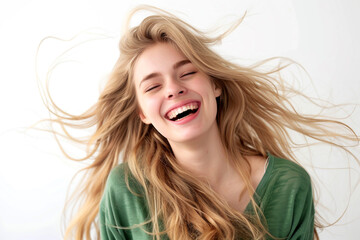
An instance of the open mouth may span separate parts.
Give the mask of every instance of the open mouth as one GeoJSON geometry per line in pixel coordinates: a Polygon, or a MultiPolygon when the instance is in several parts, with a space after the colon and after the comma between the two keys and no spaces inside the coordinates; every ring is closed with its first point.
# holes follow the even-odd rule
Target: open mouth
{"type": "Polygon", "coordinates": [[[178,121],[197,112],[199,108],[199,104],[197,102],[193,102],[172,110],[167,114],[167,118],[172,121],[178,121]]]}

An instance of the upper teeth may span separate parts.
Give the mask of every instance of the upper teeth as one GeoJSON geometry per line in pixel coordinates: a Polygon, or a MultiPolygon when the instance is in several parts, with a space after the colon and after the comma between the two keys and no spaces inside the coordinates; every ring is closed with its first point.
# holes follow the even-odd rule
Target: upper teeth
{"type": "Polygon", "coordinates": [[[177,108],[170,111],[167,115],[168,118],[171,119],[175,118],[177,115],[188,110],[198,109],[196,108],[198,108],[198,104],[195,102],[188,104],[177,108]]]}

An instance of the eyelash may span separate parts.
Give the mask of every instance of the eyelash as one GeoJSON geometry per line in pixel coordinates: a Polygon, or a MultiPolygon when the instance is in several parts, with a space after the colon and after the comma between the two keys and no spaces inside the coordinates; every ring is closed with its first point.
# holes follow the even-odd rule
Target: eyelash
{"type": "Polygon", "coordinates": [[[144,92],[148,92],[158,87],[160,85],[156,85],[156,86],[151,87],[144,92]]]}
{"type": "Polygon", "coordinates": [[[180,77],[183,77],[194,74],[197,72],[195,71],[191,72],[190,72],[183,75],[180,77]]]}
{"type": "MultiPolygon", "coordinates": [[[[192,71],[194,72],[190,72],[185,74],[181,76],[181,78],[186,76],[191,75],[196,73],[196,71],[192,71]]],[[[148,92],[160,86],[158,85],[154,85],[156,86],[151,87],[144,92],[148,92]]]]}

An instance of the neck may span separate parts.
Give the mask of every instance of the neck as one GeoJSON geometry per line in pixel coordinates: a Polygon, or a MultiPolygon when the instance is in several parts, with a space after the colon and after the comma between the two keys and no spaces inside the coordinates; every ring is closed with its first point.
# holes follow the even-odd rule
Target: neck
{"type": "Polygon", "coordinates": [[[225,150],[222,144],[219,131],[216,123],[214,123],[213,127],[205,134],[197,138],[187,142],[171,142],[169,141],[175,156],[180,165],[192,173],[197,177],[209,182],[210,185],[214,186],[225,180],[225,177],[229,176],[232,169],[226,158],[225,150]]]}

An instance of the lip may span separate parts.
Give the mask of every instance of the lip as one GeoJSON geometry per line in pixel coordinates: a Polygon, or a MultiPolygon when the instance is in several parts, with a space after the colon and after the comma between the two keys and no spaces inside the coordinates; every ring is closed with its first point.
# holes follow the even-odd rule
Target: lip
{"type": "Polygon", "coordinates": [[[165,113],[164,117],[168,120],[170,120],[167,116],[169,112],[175,109],[191,103],[197,103],[199,107],[199,109],[201,104],[200,101],[194,100],[186,100],[188,101],[183,101],[178,103],[174,105],[165,113]]]}
{"type": "Polygon", "coordinates": [[[175,121],[168,120],[172,122],[171,123],[178,125],[182,125],[187,123],[191,121],[197,117],[200,111],[200,106],[201,108],[200,104],[199,107],[196,113],[189,115],[179,120],[175,121]]]}

